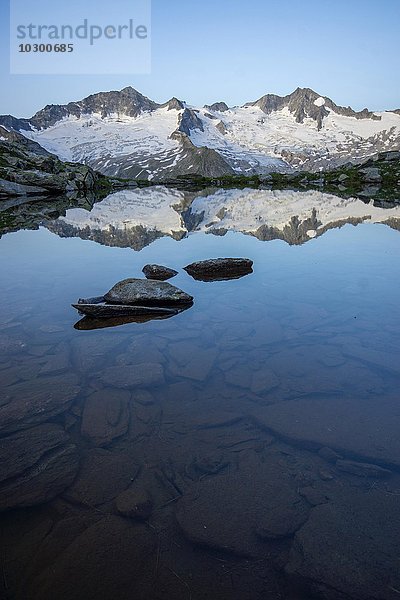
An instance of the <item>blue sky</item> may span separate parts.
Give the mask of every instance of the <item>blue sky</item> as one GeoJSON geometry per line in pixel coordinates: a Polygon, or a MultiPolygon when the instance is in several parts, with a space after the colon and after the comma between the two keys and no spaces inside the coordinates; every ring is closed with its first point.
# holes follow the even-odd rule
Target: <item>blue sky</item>
{"type": "Polygon", "coordinates": [[[286,94],[298,87],[309,87],[341,104],[359,109],[367,106],[373,110],[400,108],[400,59],[399,42],[400,0],[253,0],[249,2],[230,0],[152,0],[152,69],[149,75],[9,75],[8,0],[0,0],[0,90],[0,114],[9,113],[19,116],[30,116],[46,104],[77,100],[97,91],[116,89],[131,85],[156,101],[165,101],[174,95],[192,104],[203,104],[221,100],[233,105],[256,99],[267,92],[286,94]]]}

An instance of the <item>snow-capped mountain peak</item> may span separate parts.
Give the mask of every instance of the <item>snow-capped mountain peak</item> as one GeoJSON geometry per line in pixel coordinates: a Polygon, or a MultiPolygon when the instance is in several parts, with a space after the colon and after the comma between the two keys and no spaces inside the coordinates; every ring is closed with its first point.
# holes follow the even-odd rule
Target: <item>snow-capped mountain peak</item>
{"type": "Polygon", "coordinates": [[[308,88],[298,88],[291,94],[284,96],[269,94],[242,106],[230,107],[224,102],[216,102],[198,109],[175,97],[161,104],[150,99],[130,86],[118,91],[100,92],[64,105],[48,105],[39,111],[30,119],[18,119],[9,115],[0,117],[0,126],[19,132],[65,160],[86,163],[105,174],[114,176],[160,180],[181,175],[194,174],[216,176],[227,174],[249,174],[296,169],[315,170],[332,167],[351,161],[358,162],[380,151],[400,149],[400,111],[372,112],[367,109],[358,111],[335,104],[331,99],[308,88]]]}

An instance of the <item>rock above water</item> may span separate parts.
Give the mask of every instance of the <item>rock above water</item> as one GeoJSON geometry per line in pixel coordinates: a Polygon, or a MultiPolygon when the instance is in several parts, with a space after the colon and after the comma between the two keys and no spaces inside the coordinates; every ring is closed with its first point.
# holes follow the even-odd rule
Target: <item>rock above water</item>
{"type": "Polygon", "coordinates": [[[60,426],[53,424],[44,424],[25,431],[16,433],[0,440],[0,510],[31,506],[49,501],[64,491],[73,481],[78,470],[79,460],[76,446],[69,443],[69,437],[60,426]]]}
{"type": "Polygon", "coordinates": [[[143,267],[142,271],[147,279],[164,281],[173,277],[177,275],[178,272],[170,268],[161,265],[153,264],[148,264],[143,267]]]}
{"type": "Polygon", "coordinates": [[[178,288],[166,282],[130,278],[132,279],[126,279],[118,283],[108,292],[104,296],[106,302],[117,304],[155,306],[179,306],[191,304],[194,298],[178,288]]]}
{"type": "Polygon", "coordinates": [[[31,380],[16,384],[0,390],[0,430],[1,434],[9,433],[28,428],[48,420],[48,419],[66,411],[76,398],[80,390],[77,377],[71,374],[49,377],[38,377],[31,380]]]}
{"type": "Polygon", "coordinates": [[[216,258],[192,263],[183,268],[185,271],[195,279],[205,281],[222,280],[238,278],[253,272],[252,271],[253,262],[249,259],[237,258],[216,258]]]}
{"type": "Polygon", "coordinates": [[[0,172],[0,195],[15,196],[33,194],[39,195],[46,194],[68,193],[76,191],[86,191],[96,189],[102,177],[89,167],[81,164],[61,162],[56,156],[49,153],[37,143],[27,139],[18,132],[0,126],[0,152],[2,158],[0,172]]]}

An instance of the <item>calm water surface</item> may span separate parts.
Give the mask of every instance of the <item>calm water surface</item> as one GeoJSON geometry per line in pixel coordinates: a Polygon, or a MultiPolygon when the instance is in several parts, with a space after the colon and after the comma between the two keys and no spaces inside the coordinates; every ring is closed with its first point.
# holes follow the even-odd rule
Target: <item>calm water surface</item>
{"type": "Polygon", "coordinates": [[[400,214],[395,205],[385,208],[314,193],[266,193],[237,190],[196,194],[158,189],[120,193],[94,205],[64,209],[41,203],[3,208],[1,222],[5,233],[0,240],[0,381],[0,478],[2,597],[29,600],[77,599],[298,599],[398,599],[400,591],[400,404],[399,400],[400,348],[400,214]],[[82,319],[70,305],[79,297],[101,295],[121,279],[140,276],[145,263],[164,264],[180,272],[171,282],[195,297],[194,307],[172,318],[107,327],[82,319]],[[189,262],[221,256],[243,256],[254,260],[254,273],[234,281],[196,282],[181,269],[189,262]]]}

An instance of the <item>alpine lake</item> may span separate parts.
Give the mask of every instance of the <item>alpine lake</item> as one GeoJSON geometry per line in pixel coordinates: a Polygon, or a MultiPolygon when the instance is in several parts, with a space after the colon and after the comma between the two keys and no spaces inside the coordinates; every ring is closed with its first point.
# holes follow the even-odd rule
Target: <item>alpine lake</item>
{"type": "Polygon", "coordinates": [[[0,597],[6,600],[381,600],[398,600],[400,592],[400,203],[338,197],[313,191],[221,190],[185,191],[158,186],[117,192],[104,199],[35,198],[0,201],[0,597]],[[193,306],[170,317],[90,319],[70,307],[77,299],[104,295],[114,284],[129,277],[142,277],[145,264],[160,264],[179,271],[170,283],[194,297],[193,306]],[[236,279],[197,281],[182,269],[191,262],[219,257],[251,258],[254,272],[236,279]]]}

